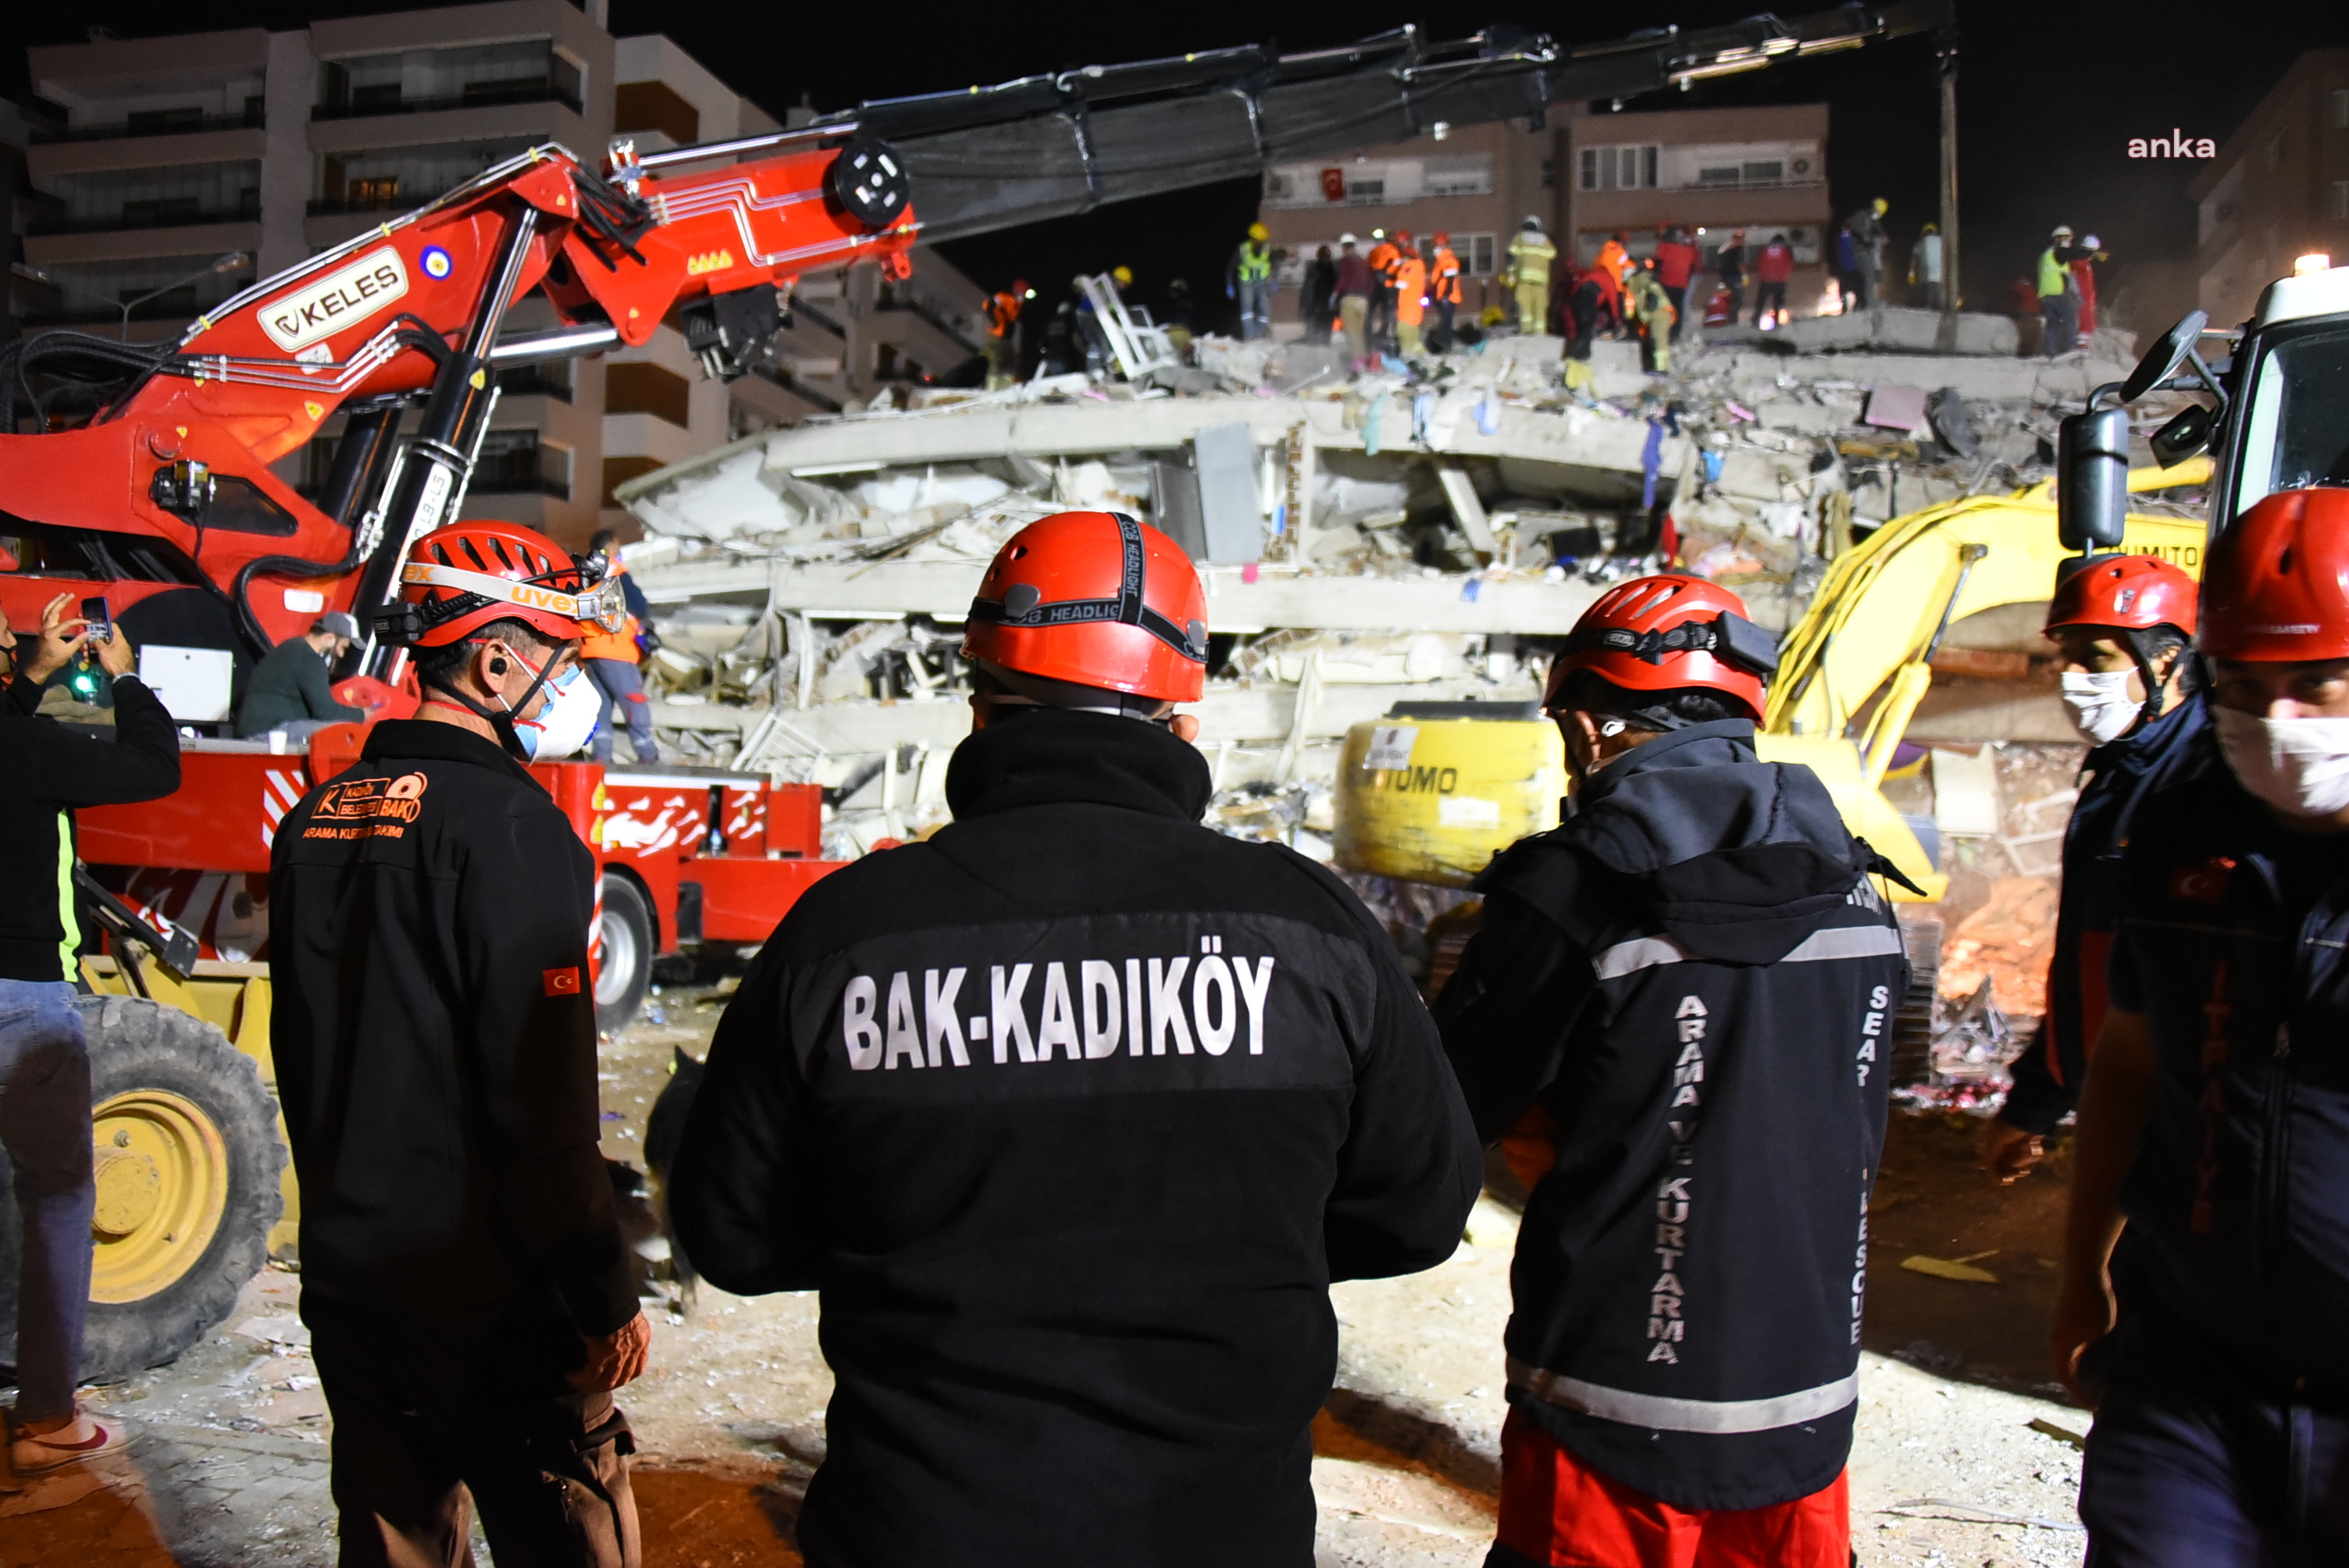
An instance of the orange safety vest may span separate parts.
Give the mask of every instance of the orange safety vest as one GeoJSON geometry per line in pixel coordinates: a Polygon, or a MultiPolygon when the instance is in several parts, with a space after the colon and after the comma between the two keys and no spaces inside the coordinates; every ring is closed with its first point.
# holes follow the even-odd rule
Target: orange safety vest
{"type": "Polygon", "coordinates": [[[1433,299],[1459,305],[1463,298],[1460,281],[1460,263],[1454,253],[1448,247],[1436,247],[1432,269],[1433,280],[1433,299]]]}
{"type": "Polygon", "coordinates": [[[1400,323],[1416,323],[1423,318],[1427,274],[1426,266],[1416,254],[1402,253],[1395,265],[1392,274],[1397,291],[1396,317],[1400,323]]]}
{"type": "Polygon", "coordinates": [[[1597,265],[1612,274],[1619,286],[1625,280],[1625,275],[1630,264],[1630,258],[1625,247],[1611,239],[1601,248],[1597,259],[1597,265]]]}
{"type": "Polygon", "coordinates": [[[1391,242],[1382,242],[1368,254],[1367,264],[1371,272],[1383,286],[1392,286],[1394,267],[1401,255],[1400,248],[1391,242]]]}
{"type": "Polygon", "coordinates": [[[990,336],[1006,337],[1020,314],[1022,301],[1009,290],[997,293],[988,301],[985,308],[990,336]]]}

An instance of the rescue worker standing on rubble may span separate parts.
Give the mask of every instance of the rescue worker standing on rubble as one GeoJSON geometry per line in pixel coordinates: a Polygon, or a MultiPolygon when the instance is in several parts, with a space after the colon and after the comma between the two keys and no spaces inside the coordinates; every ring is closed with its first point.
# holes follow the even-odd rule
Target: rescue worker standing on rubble
{"type": "Polygon", "coordinates": [[[1450,245],[1448,233],[1440,232],[1433,234],[1427,259],[1431,299],[1439,321],[1433,344],[1439,353],[1449,353],[1456,345],[1455,314],[1463,299],[1460,261],[1450,245]]]}
{"type": "Polygon", "coordinates": [[[2205,705],[2191,698],[2200,684],[2189,645],[2196,627],[2197,583],[2183,571],[2151,556],[2106,555],[2074,571],[2058,586],[2044,631],[2058,646],[2063,699],[2089,750],[2064,842],[2060,901],[2048,985],[2049,1009],[2037,1036],[2011,1067],[2013,1083],[1997,1117],[1984,1123],[1977,1139],[1982,1167],[2007,1183],[2024,1174],[2044,1156],[2044,1140],[2075,1108],[2105,1010],[2106,966],[2119,911],[2115,876],[2135,820],[2147,803],[2218,760],[2209,747],[2205,705]]]}
{"type": "Polygon", "coordinates": [[[1507,248],[1508,273],[1515,295],[1520,335],[1537,335],[1547,332],[1550,271],[1557,255],[1557,250],[1545,233],[1537,215],[1528,215],[1507,248]]]}
{"type": "Polygon", "coordinates": [[[596,762],[612,762],[616,745],[615,723],[626,729],[636,762],[645,765],[661,760],[651,720],[651,704],[644,686],[641,665],[647,651],[660,646],[652,626],[648,603],[627,573],[615,531],[604,528],[590,537],[589,555],[598,573],[618,583],[628,618],[616,634],[595,627],[582,644],[578,659],[599,696],[599,707],[590,748],[596,762]]]}
{"type": "Polygon", "coordinates": [[[2072,271],[2073,263],[2090,253],[2073,243],[2074,232],[2068,225],[2060,225],[2053,231],[2048,246],[2041,253],[2036,264],[2035,295],[2043,320],[2043,351],[2045,357],[2054,358],[2077,349],[2079,284],[2072,271]]]}
{"type": "Polygon", "coordinates": [[[723,1016],[672,1178],[672,1215],[696,1267],[719,1287],[745,1294],[823,1287],[822,1343],[836,1377],[823,1459],[799,1518],[799,1543],[812,1566],[1311,1564],[1315,1525],[1309,1428],[1331,1387],[1336,1343],[1329,1282],[1424,1270],[1452,1255],[1482,1179],[1476,1142],[1433,1028],[1381,927],[1335,877],[1283,846],[1239,843],[1199,825],[1212,786],[1192,717],[1173,709],[1202,693],[1206,603],[1188,559],[1165,535],[1117,513],[1064,512],[1022,529],[989,566],[968,617],[975,732],[956,749],[946,785],[955,820],[926,841],[874,853],[812,886],[764,946],[723,1016]]]}
{"type": "Polygon", "coordinates": [[[1785,232],[1775,233],[1756,262],[1756,327],[1784,326],[1791,317],[1787,306],[1787,289],[1794,264],[1794,255],[1785,232]]]}
{"type": "Polygon", "coordinates": [[[1268,245],[1269,231],[1261,222],[1250,224],[1246,238],[1236,249],[1226,267],[1226,297],[1238,299],[1243,340],[1259,339],[1269,335],[1275,280],[1273,273],[1274,256],[1268,245]]]}
{"type": "Polygon", "coordinates": [[[1340,236],[1340,253],[1335,264],[1335,284],[1339,322],[1347,346],[1350,369],[1361,370],[1366,366],[1369,351],[1368,315],[1376,280],[1365,258],[1357,253],[1355,236],[1349,232],[1340,236]]]}
{"type": "Polygon", "coordinates": [[[1373,244],[1366,258],[1373,286],[1367,328],[1371,348],[1381,351],[1394,346],[1392,335],[1395,325],[1392,269],[1401,251],[1396,242],[1381,228],[1372,232],[1373,244]]]}
{"type": "Polygon", "coordinates": [[[1645,369],[1657,374],[1668,373],[1671,367],[1671,345],[1677,325],[1677,312],[1668,291],[1660,282],[1652,259],[1631,268],[1625,290],[1627,314],[1637,327],[1645,369]]]}
{"type": "Polygon", "coordinates": [[[2212,724],[2224,764],[2151,797],[2136,816],[2121,866],[2107,1008],[2082,1095],[2052,1346],[2057,1374],[2097,1412],[2084,1461],[2079,1511],[2098,1568],[2254,1568],[2349,1562],[2349,491],[2320,487],[2269,494],[2217,537],[2207,558],[2197,647],[2209,671],[2212,724]]]}
{"type": "Polygon", "coordinates": [[[627,1424],[610,1394],[642,1373],[649,1343],[598,1148],[597,1034],[586,954],[596,870],[574,825],[523,766],[535,728],[581,676],[574,656],[585,634],[625,622],[617,583],[586,580],[571,555],[534,531],[506,522],[464,521],[427,533],[409,551],[399,599],[378,628],[409,646],[424,700],[416,718],[375,725],[357,765],[312,790],[276,830],[268,909],[274,997],[271,1039],[287,1133],[301,1186],[302,1313],[333,1421],[332,1479],[344,1566],[459,1563],[468,1551],[468,1492],[501,1562],[630,1568],[639,1558],[627,1424]]]}
{"type": "Polygon", "coordinates": [[[1498,1537],[1489,1568],[1846,1568],[1851,1550],[1845,1468],[1856,1410],[1867,1206],[1885,1132],[1887,1030],[1909,975],[1897,921],[1868,873],[1886,867],[1846,830],[1826,789],[1806,767],[1760,762],[1753,740],[1776,652],[1732,592],[1675,573],[1613,587],[1585,614],[1552,666],[1544,707],[1562,729],[1572,791],[1564,825],[1507,849],[1478,879],[1483,923],[1437,1002],[1437,1018],[1478,1129],[1530,1189],[1513,1267],[1498,1537]]]}
{"type": "Polygon", "coordinates": [[[990,390],[1001,389],[1018,378],[1019,368],[1019,323],[1026,302],[1035,295],[1024,279],[1015,279],[1008,288],[990,295],[982,307],[987,327],[984,352],[988,368],[987,387],[990,390]]]}
{"type": "Polygon", "coordinates": [[[1395,294],[1396,327],[1399,352],[1406,357],[1417,358],[1425,353],[1422,326],[1427,303],[1428,266],[1416,247],[1402,247],[1392,272],[1395,294]]]}

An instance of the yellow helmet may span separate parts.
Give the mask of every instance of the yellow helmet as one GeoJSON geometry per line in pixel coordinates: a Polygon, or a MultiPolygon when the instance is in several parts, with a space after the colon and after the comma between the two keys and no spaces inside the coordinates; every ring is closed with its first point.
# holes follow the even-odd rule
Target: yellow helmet
{"type": "Polygon", "coordinates": [[[1122,289],[1131,286],[1133,281],[1133,275],[1130,268],[1120,265],[1112,269],[1112,277],[1115,284],[1122,289]]]}
{"type": "Polygon", "coordinates": [[[1266,225],[1259,222],[1251,223],[1247,231],[1247,236],[1251,241],[1260,243],[1269,240],[1269,232],[1266,225]]]}

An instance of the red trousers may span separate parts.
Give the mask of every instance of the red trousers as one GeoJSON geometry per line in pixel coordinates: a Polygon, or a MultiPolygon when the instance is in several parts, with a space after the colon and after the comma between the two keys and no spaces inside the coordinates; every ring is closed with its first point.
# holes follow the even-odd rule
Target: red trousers
{"type": "Polygon", "coordinates": [[[1821,1491],[1788,1502],[1739,1511],[1692,1511],[1657,1501],[1588,1468],[1530,1419],[1512,1408],[1502,1434],[1504,1471],[1497,1543],[1507,1553],[1545,1568],[1848,1568],[1851,1558],[1847,1475],[1841,1474],[1821,1491]]]}

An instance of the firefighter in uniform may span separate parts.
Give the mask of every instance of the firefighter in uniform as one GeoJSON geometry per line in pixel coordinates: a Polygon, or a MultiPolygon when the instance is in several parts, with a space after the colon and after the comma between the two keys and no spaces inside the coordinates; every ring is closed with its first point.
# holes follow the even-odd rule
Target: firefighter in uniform
{"type": "Polygon", "coordinates": [[[1692,576],[1665,574],[1619,584],[1587,611],[1553,665],[1544,706],[1562,728],[1573,790],[1565,824],[1506,850],[1479,879],[1484,922],[1440,997],[1436,1015],[1478,1128],[1531,1189],[1514,1263],[1498,1540],[1488,1564],[1624,1568],[1846,1568],[1850,1528],[1844,1472],[1855,1417],[1867,1217],[1887,1116],[1886,1034],[1909,975],[1898,923],[1868,873],[1889,869],[1845,829],[1825,788],[1806,768],[1760,762],[1753,740],[1775,651],[1731,592],[1692,576]]]}
{"type": "Polygon", "coordinates": [[[2080,1512],[2097,1568],[2247,1568],[2349,1562],[2349,490],[2313,488],[2271,493],[2216,538],[2207,559],[2197,648],[2208,662],[2209,717],[2224,762],[2145,801],[2122,857],[2107,1006],[2081,1099],[2052,1346],[2058,1374],[2097,1411],[2084,1460],[2080,1512]]]}
{"type": "Polygon", "coordinates": [[[1538,216],[1528,215],[1507,248],[1509,280],[1514,290],[1519,334],[1531,335],[1547,332],[1550,270],[1557,252],[1544,232],[1538,216]]]}
{"type": "Polygon", "coordinates": [[[1452,1255],[1482,1180],[1478,1147],[1435,1032],[1382,929],[1338,879],[1284,846],[1236,841],[1199,825],[1212,786],[1193,719],[1172,709],[1202,693],[1206,604],[1188,559],[1165,535],[1119,514],[1069,511],[1026,527],[995,557],[968,614],[975,731],[954,754],[946,788],[956,820],[926,841],[874,853],[812,886],[766,944],[724,1016],[672,1176],[672,1216],[696,1267],[725,1290],[823,1290],[822,1343],[836,1377],[826,1449],[799,1519],[799,1544],[814,1565],[1309,1565],[1314,1562],[1309,1425],[1331,1387],[1336,1345],[1329,1282],[1421,1271],[1452,1255]]]}
{"type": "Polygon", "coordinates": [[[617,582],[585,582],[572,556],[536,532],[505,522],[463,521],[419,539],[378,633],[409,644],[424,700],[416,718],[375,725],[357,765],[311,791],[276,829],[271,877],[272,1050],[301,1197],[302,1311],[333,1421],[332,1477],[344,1566],[460,1562],[468,1550],[468,1491],[500,1561],[626,1568],[640,1555],[626,1466],[629,1429],[610,1394],[641,1372],[649,1343],[598,1148],[597,1034],[586,962],[595,867],[570,820],[523,766],[557,711],[573,717],[568,747],[583,742],[596,703],[575,661],[584,636],[625,624],[617,582]]]}
{"type": "Polygon", "coordinates": [[[2060,904],[2048,985],[2049,1009],[2038,1035],[2012,1066],[2013,1084],[1997,1116],[1983,1124],[1978,1140],[1982,1167],[2007,1183],[2024,1174],[2044,1156],[2044,1139],[2074,1109],[2106,1004],[2106,975],[2117,912],[2114,877],[2133,823],[2145,803],[2219,760],[2209,746],[2206,707],[2191,699],[2199,681],[2190,653],[2199,586],[2184,571],[2150,556],[2108,555],[2075,571],[2059,584],[2044,631],[2058,645],[2064,700],[2089,750],[2064,843],[2060,904]]]}

